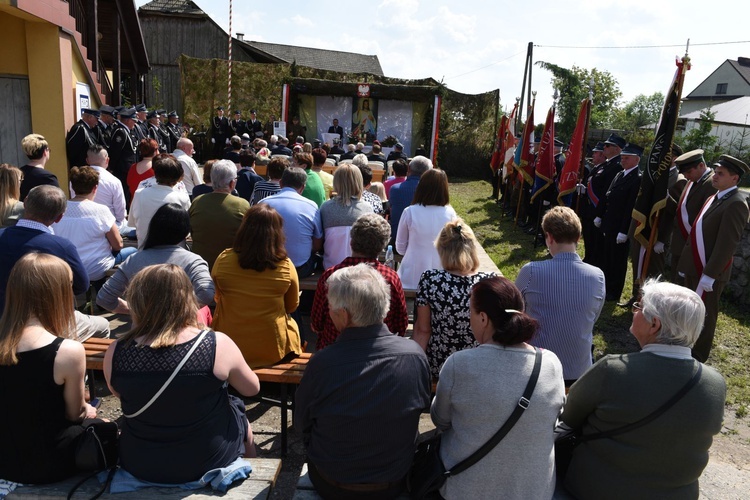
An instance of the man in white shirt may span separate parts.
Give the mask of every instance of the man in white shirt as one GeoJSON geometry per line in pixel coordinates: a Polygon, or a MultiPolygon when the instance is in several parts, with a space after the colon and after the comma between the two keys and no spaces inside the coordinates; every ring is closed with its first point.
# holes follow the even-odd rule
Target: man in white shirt
{"type": "Polygon", "coordinates": [[[190,209],[190,199],[186,193],[173,189],[183,175],[183,171],[179,161],[168,155],[157,155],[152,163],[156,185],[136,190],[128,219],[129,226],[136,228],[139,251],[143,248],[151,219],[157,210],[163,205],[169,203],[176,203],[186,210],[190,209]]]}
{"type": "Polygon", "coordinates": [[[180,138],[177,142],[176,148],[173,153],[174,157],[178,160],[182,167],[184,174],[182,181],[189,195],[191,195],[194,187],[203,183],[199,170],[198,165],[192,157],[194,153],[194,146],[192,141],[187,138],[180,138]]]}
{"type": "MultiPolygon", "coordinates": [[[[125,222],[126,212],[125,198],[121,182],[112,174],[107,169],[109,162],[109,156],[107,150],[100,145],[95,145],[90,147],[87,153],[87,163],[99,173],[99,181],[95,197],[93,201],[107,207],[114,216],[118,227],[122,227],[125,222]]],[[[75,197],[75,193],[71,185],[70,189],[71,197],[75,197]]]]}

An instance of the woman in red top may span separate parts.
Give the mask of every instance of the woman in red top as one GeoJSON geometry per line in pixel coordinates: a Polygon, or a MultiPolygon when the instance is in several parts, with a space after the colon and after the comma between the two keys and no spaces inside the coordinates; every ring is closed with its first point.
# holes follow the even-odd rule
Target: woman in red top
{"type": "Polygon", "coordinates": [[[158,143],[153,139],[141,139],[138,148],[138,153],[142,160],[130,166],[127,178],[127,182],[130,192],[131,200],[140,183],[144,180],[154,176],[152,168],[152,160],[158,152],[158,143]]]}

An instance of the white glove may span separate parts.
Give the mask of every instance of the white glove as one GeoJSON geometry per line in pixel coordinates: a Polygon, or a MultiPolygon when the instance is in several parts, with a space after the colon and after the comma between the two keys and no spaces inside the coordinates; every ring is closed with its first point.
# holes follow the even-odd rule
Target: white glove
{"type": "Polygon", "coordinates": [[[627,242],[627,235],[623,233],[618,233],[616,237],[616,243],[618,244],[622,244],[626,242],[627,242]]]}
{"type": "Polygon", "coordinates": [[[211,143],[214,144],[215,144],[215,138],[211,138],[211,143]]]}
{"type": "Polygon", "coordinates": [[[542,203],[543,206],[549,206],[550,204],[550,202],[548,200],[544,200],[542,203]]]}
{"type": "Polygon", "coordinates": [[[665,249],[665,247],[664,243],[657,241],[654,245],[653,250],[656,254],[660,254],[664,253],[665,249]]]}
{"type": "Polygon", "coordinates": [[[587,190],[586,186],[580,183],[576,185],[576,190],[577,194],[581,195],[586,194],[587,190]]]}
{"type": "Polygon", "coordinates": [[[593,222],[595,226],[595,227],[600,228],[601,226],[602,220],[600,217],[596,217],[593,222]]]}
{"type": "Polygon", "coordinates": [[[699,283],[698,288],[702,288],[705,292],[713,292],[713,286],[715,279],[703,274],[700,279],[699,283]]]}

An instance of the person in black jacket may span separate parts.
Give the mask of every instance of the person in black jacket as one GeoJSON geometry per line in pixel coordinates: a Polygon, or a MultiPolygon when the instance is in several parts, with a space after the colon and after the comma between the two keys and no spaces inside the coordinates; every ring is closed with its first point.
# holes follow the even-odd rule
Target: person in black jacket
{"type": "Polygon", "coordinates": [[[220,106],[216,108],[216,116],[213,117],[211,127],[211,142],[213,145],[213,152],[214,158],[222,158],[226,140],[228,137],[229,123],[227,119],[224,115],[224,108],[220,106]]]}
{"type": "Polygon", "coordinates": [[[638,166],[644,148],[634,144],[627,144],[621,154],[621,171],[616,174],[607,192],[606,197],[600,205],[603,214],[600,227],[604,235],[603,269],[606,283],[606,301],[618,301],[624,288],[629,252],[629,240],[627,235],[632,217],[632,211],[640,188],[641,176],[638,166]]]}
{"type": "Polygon", "coordinates": [[[100,115],[100,111],[91,109],[83,108],[81,119],[71,127],[66,137],[66,151],[68,160],[69,168],[76,166],[87,166],[86,157],[89,148],[97,144],[104,145],[104,141],[98,126],[98,122],[100,115]]]}

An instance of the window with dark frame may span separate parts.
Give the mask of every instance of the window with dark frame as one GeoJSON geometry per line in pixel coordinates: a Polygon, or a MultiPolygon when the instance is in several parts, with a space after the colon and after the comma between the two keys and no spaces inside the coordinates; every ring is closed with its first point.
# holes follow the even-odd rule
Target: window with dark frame
{"type": "Polygon", "coordinates": [[[715,92],[717,95],[722,94],[727,94],[728,87],[728,83],[718,83],[716,87],[716,92],[715,92]]]}

